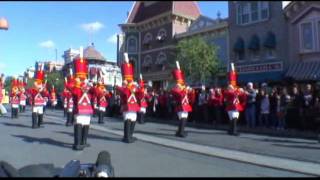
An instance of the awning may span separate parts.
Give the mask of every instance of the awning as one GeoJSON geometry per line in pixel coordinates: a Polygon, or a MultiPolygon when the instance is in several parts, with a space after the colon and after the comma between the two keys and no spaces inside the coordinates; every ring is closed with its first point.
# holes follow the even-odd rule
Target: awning
{"type": "Polygon", "coordinates": [[[270,48],[275,48],[276,46],[276,38],[274,33],[270,32],[267,34],[267,35],[263,45],[265,46],[263,47],[270,48]]]}
{"type": "Polygon", "coordinates": [[[253,35],[255,36],[252,36],[250,42],[248,46],[248,49],[253,50],[259,50],[260,48],[260,40],[258,36],[257,35],[253,35]]]}
{"type": "Polygon", "coordinates": [[[320,61],[314,61],[310,62],[300,62],[290,65],[288,70],[285,76],[293,79],[302,81],[305,80],[320,80],[320,61]]]}
{"type": "Polygon", "coordinates": [[[238,38],[235,44],[234,43],[234,47],[233,50],[237,52],[241,52],[244,51],[245,47],[244,44],[244,40],[242,38],[238,38]]]}

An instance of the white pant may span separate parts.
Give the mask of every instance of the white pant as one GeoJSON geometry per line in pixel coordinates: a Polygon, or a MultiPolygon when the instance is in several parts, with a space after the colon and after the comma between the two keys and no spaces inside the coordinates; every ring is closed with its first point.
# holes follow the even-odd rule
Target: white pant
{"type": "Polygon", "coordinates": [[[188,112],[183,111],[179,111],[181,112],[178,112],[178,116],[180,120],[183,119],[187,119],[188,117],[188,112]]]}
{"type": "Polygon", "coordinates": [[[128,112],[123,112],[124,121],[125,120],[129,120],[133,122],[135,122],[137,118],[137,113],[132,111],[126,111],[128,112]]]}
{"type": "Polygon", "coordinates": [[[26,100],[22,100],[24,101],[20,101],[20,105],[22,106],[26,106],[26,100]]]}
{"type": "Polygon", "coordinates": [[[234,110],[230,111],[228,111],[229,120],[231,121],[236,118],[237,120],[239,117],[239,112],[234,110]]]}
{"type": "Polygon", "coordinates": [[[33,114],[34,113],[43,114],[43,106],[34,106],[32,109],[33,114]]]}
{"type": "Polygon", "coordinates": [[[6,108],[3,106],[4,105],[0,103],[0,110],[2,114],[6,114],[7,112],[6,108]]]}
{"type": "Polygon", "coordinates": [[[76,122],[76,124],[86,125],[90,125],[90,121],[91,119],[90,115],[77,115],[75,116],[76,122]]]}
{"type": "Polygon", "coordinates": [[[106,108],[104,107],[99,107],[99,110],[105,112],[106,110],[106,108]]]}
{"type": "Polygon", "coordinates": [[[17,104],[12,104],[12,106],[10,107],[15,108],[19,108],[19,105],[17,104]]]}
{"type": "Polygon", "coordinates": [[[140,113],[141,113],[145,114],[146,112],[146,108],[145,107],[141,107],[140,109],[140,113]]]}

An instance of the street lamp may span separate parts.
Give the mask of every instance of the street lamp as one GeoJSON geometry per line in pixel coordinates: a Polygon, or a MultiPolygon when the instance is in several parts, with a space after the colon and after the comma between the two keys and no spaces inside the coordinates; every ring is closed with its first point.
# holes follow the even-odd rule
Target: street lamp
{"type": "Polygon", "coordinates": [[[4,30],[8,30],[9,29],[9,25],[7,19],[3,17],[1,17],[0,20],[0,29],[4,30]]]}

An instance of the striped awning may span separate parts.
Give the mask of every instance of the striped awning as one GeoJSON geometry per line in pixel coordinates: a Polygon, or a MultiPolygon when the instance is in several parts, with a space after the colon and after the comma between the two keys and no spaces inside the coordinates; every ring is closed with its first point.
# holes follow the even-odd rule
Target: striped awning
{"type": "Polygon", "coordinates": [[[290,65],[290,66],[286,74],[286,77],[292,78],[296,80],[320,80],[320,61],[315,61],[311,62],[300,62],[290,65]]]}

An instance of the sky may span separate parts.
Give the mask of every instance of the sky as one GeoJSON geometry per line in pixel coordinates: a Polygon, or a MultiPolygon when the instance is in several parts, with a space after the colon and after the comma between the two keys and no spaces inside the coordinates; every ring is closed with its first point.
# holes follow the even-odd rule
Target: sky
{"type": "MultiPolygon", "coordinates": [[[[116,61],[116,34],[121,31],[118,24],[124,23],[127,17],[127,13],[131,8],[134,2],[132,1],[78,1],[59,1],[45,1],[41,2],[35,1],[6,1],[0,1],[0,17],[5,17],[9,23],[9,30],[0,30],[0,74],[3,73],[7,76],[22,74],[28,67],[34,66],[35,61],[56,60],[56,49],[58,53],[57,60],[63,62],[62,56],[64,51],[70,48],[79,48],[80,46],[87,47],[92,41],[97,49],[108,61],[116,61]]],[[[228,17],[228,12],[227,1],[198,1],[200,9],[202,15],[213,18],[217,18],[217,12],[220,11],[222,18],[228,17]]]]}

